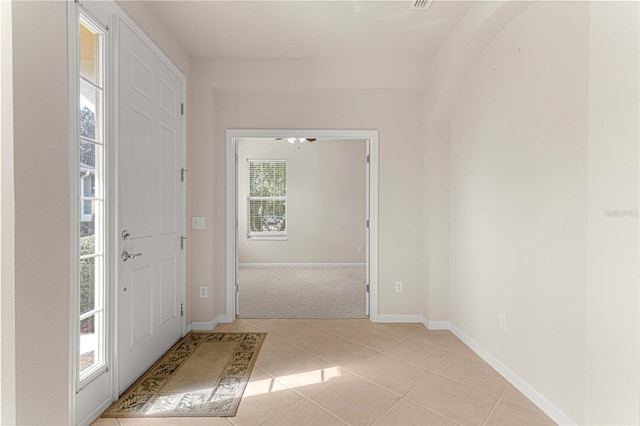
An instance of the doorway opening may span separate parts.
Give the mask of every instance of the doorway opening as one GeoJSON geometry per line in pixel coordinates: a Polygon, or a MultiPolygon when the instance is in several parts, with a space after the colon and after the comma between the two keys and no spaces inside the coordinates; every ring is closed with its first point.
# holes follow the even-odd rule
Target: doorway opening
{"type": "Polygon", "coordinates": [[[378,132],[370,130],[353,131],[335,130],[227,130],[227,280],[226,315],[221,321],[233,321],[236,317],[251,318],[360,318],[368,316],[375,322],[377,315],[377,169],[378,132]]]}

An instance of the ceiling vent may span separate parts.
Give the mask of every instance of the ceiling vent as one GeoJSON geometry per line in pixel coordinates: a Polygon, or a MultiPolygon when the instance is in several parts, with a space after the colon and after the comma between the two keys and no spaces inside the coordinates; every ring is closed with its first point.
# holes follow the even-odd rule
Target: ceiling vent
{"type": "Polygon", "coordinates": [[[410,10],[425,10],[429,9],[432,3],[432,0],[412,0],[411,4],[410,5],[410,10]]]}

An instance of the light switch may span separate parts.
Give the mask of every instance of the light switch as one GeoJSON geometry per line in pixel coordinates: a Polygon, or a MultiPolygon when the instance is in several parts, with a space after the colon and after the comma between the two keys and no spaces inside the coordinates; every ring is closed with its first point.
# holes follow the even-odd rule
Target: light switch
{"type": "Polygon", "coordinates": [[[192,229],[205,229],[205,217],[192,217],[192,229]]]}

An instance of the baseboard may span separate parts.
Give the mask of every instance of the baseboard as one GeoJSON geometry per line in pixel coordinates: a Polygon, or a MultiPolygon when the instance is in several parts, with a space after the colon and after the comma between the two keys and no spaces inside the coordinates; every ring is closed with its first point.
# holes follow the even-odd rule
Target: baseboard
{"type": "Polygon", "coordinates": [[[432,330],[449,330],[451,326],[449,322],[450,321],[441,321],[429,320],[423,316],[421,321],[422,323],[427,329],[432,330]]]}
{"type": "Polygon", "coordinates": [[[216,323],[230,323],[234,321],[236,319],[231,317],[225,314],[218,314],[215,319],[216,323]]]}
{"type": "Polygon", "coordinates": [[[209,331],[214,329],[218,322],[214,321],[209,321],[211,322],[191,322],[191,330],[194,331],[209,331]]]}
{"type": "MultiPolygon", "coordinates": [[[[497,371],[515,387],[535,404],[547,415],[555,422],[562,425],[576,425],[577,423],[565,414],[527,383],[491,354],[466,335],[460,329],[449,323],[449,330],[461,340],[479,356],[492,367],[497,371]]],[[[446,321],[438,321],[438,323],[443,323],[446,321]]]]}
{"type": "Polygon", "coordinates": [[[192,322],[187,325],[187,329],[190,331],[210,331],[214,329],[219,323],[229,323],[233,322],[233,319],[229,319],[228,315],[222,314],[218,314],[212,321],[204,322],[192,322]]]}
{"type": "Polygon", "coordinates": [[[193,330],[192,325],[192,323],[189,323],[185,325],[185,329],[184,333],[185,335],[192,331],[193,330]]]}
{"type": "Polygon", "coordinates": [[[366,263],[238,263],[239,268],[362,268],[366,267],[366,263]]]}
{"type": "Polygon", "coordinates": [[[378,314],[376,317],[371,319],[374,322],[379,322],[383,323],[385,322],[408,323],[422,323],[422,316],[414,314],[378,314]]]}
{"type": "Polygon", "coordinates": [[[88,426],[92,424],[114,401],[110,398],[102,403],[82,420],[76,422],[77,425],[82,426],[88,426]]]}

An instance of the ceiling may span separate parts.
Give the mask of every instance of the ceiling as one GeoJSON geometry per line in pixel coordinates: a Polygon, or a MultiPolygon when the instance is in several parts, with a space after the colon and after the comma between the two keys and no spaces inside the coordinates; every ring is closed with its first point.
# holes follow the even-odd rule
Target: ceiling
{"type": "Polygon", "coordinates": [[[409,10],[410,1],[179,1],[147,1],[146,5],[178,40],[192,57],[231,58],[340,58],[349,57],[372,58],[431,57],[471,4],[465,1],[434,1],[428,10],[409,10]]]}

